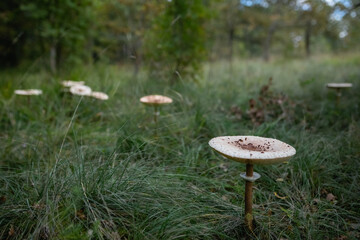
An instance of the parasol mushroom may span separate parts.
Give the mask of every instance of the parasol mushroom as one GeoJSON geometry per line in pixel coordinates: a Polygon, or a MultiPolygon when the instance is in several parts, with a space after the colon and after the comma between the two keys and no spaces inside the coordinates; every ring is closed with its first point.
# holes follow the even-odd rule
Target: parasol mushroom
{"type": "Polygon", "coordinates": [[[253,171],[253,165],[256,164],[260,165],[282,163],[297,153],[294,147],[276,139],[253,136],[222,136],[211,139],[209,142],[210,147],[222,155],[232,160],[246,164],[246,173],[241,173],[240,176],[246,180],[245,191],[245,223],[249,230],[253,231],[252,201],[252,188],[253,182],[260,178],[260,174],[253,171]]]}
{"type": "Polygon", "coordinates": [[[42,90],[36,89],[28,89],[26,90],[16,90],[13,92],[17,95],[27,96],[28,102],[29,104],[30,102],[30,96],[35,95],[35,96],[40,95],[42,94],[42,90]]]}
{"type": "Polygon", "coordinates": [[[352,88],[352,84],[350,83],[328,83],[326,86],[331,89],[335,89],[337,93],[337,105],[339,105],[340,101],[341,93],[341,89],[348,88],[352,88]]]}
{"type": "Polygon", "coordinates": [[[83,85],[86,83],[83,81],[75,81],[69,80],[65,80],[60,83],[65,87],[70,87],[78,85],[83,85]]]}
{"type": "Polygon", "coordinates": [[[92,97],[100,100],[107,100],[109,99],[108,95],[102,92],[93,92],[89,95],[92,97]]]}
{"type": "Polygon", "coordinates": [[[75,85],[70,87],[70,92],[74,95],[84,96],[88,96],[91,95],[92,91],[90,87],[83,85],[75,85]]]}
{"type": "Polygon", "coordinates": [[[140,102],[148,106],[153,106],[154,108],[154,122],[157,123],[157,116],[161,114],[160,113],[158,110],[158,108],[162,105],[169,104],[173,102],[174,101],[170,98],[165,96],[159,95],[148,95],[150,96],[145,96],[141,98],[140,97],[140,102]]]}

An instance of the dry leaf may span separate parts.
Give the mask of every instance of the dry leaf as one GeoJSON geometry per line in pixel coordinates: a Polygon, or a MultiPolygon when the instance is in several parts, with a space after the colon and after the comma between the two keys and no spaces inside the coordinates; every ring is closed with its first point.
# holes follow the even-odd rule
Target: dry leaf
{"type": "Polygon", "coordinates": [[[86,219],[86,215],[84,213],[82,209],[81,209],[77,211],[76,214],[76,215],[79,219],[84,220],[86,219]]]}
{"type": "Polygon", "coordinates": [[[229,171],[228,170],[228,167],[224,164],[223,163],[218,166],[225,172],[229,171]]]}
{"type": "Polygon", "coordinates": [[[15,235],[15,230],[13,225],[11,225],[9,230],[8,234],[11,238],[11,236],[15,235]]]}
{"type": "Polygon", "coordinates": [[[326,197],[326,200],[329,201],[333,201],[337,198],[331,193],[328,193],[326,197]]]}
{"type": "Polygon", "coordinates": [[[0,199],[0,204],[4,204],[6,201],[6,197],[5,196],[1,196],[0,199]]]}
{"type": "Polygon", "coordinates": [[[223,199],[221,200],[227,201],[230,199],[225,195],[224,194],[221,198],[223,199]]]}

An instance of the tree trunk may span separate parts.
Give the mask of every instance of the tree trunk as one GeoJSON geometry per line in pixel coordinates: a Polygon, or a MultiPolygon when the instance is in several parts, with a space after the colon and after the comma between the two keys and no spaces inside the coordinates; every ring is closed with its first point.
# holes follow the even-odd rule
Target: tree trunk
{"type": "Polygon", "coordinates": [[[234,49],[233,45],[234,45],[235,32],[235,28],[233,27],[232,26],[229,30],[229,37],[228,41],[229,39],[228,45],[229,43],[229,54],[228,58],[229,58],[230,71],[232,74],[232,69],[233,69],[232,65],[233,61],[234,49]]]}
{"type": "Polygon", "coordinates": [[[306,55],[308,58],[311,54],[310,46],[311,34],[311,20],[307,21],[305,29],[305,45],[306,55]]]}
{"type": "Polygon", "coordinates": [[[57,48],[56,43],[54,43],[51,45],[50,52],[50,68],[52,73],[55,74],[57,69],[57,48]]]}
{"type": "Polygon", "coordinates": [[[140,51],[142,44],[142,43],[141,39],[136,39],[135,42],[133,49],[133,56],[135,57],[134,62],[134,70],[133,74],[135,78],[138,74],[141,67],[142,61],[142,55],[140,51]]]}
{"type": "Polygon", "coordinates": [[[270,57],[270,52],[269,54],[272,39],[275,32],[277,26],[277,22],[272,22],[270,26],[267,33],[267,36],[264,43],[263,56],[264,61],[269,61],[270,57]]]}

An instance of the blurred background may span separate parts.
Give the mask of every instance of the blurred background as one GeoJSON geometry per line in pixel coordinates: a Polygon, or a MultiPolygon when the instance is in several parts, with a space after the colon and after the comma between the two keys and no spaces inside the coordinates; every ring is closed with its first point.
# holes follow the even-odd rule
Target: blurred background
{"type": "Polygon", "coordinates": [[[359,51],[360,33],[360,1],[354,0],[199,0],[34,0],[2,0],[0,4],[0,68],[11,68],[34,64],[55,74],[62,69],[72,68],[82,64],[94,64],[98,63],[128,65],[132,67],[132,71],[136,74],[144,67],[152,74],[164,79],[187,76],[195,80],[201,70],[201,63],[205,61],[225,60],[231,62],[235,59],[261,58],[265,61],[276,59],[307,58],[313,55],[359,51]]]}

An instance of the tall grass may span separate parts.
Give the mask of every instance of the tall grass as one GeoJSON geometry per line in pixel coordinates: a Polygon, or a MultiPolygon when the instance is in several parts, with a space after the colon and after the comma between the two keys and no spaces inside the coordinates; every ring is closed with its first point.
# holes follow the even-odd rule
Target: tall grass
{"type": "Polygon", "coordinates": [[[227,62],[217,62],[206,65],[202,81],[195,83],[180,81],[172,86],[147,77],[145,72],[136,77],[124,68],[105,66],[86,67],[64,72],[56,78],[42,71],[10,71],[1,73],[0,96],[0,239],[240,239],[248,235],[256,239],[334,239],[344,237],[355,239],[360,237],[358,223],[360,219],[360,176],[360,133],[359,56],[348,55],[336,57],[321,57],[308,60],[265,63],[256,60],[235,62],[231,71],[227,62]],[[246,166],[225,159],[212,151],[207,144],[210,138],[222,135],[241,135],[250,134],[276,138],[295,146],[297,155],[288,163],[272,166],[255,166],[255,170],[263,176],[255,183],[254,198],[255,232],[250,234],[244,227],[244,183],[239,176],[246,166]],[[283,118],[271,116],[258,126],[254,126],[246,112],[249,98],[258,99],[260,87],[267,83],[269,77],[273,78],[272,92],[285,95],[294,103],[290,116],[283,118]],[[59,83],[61,79],[84,80],[92,89],[107,92],[111,98],[106,102],[72,96],[64,91],[59,83]],[[155,93],[169,95],[175,102],[162,108],[156,136],[151,110],[140,104],[138,99],[144,95],[155,93]],[[325,88],[325,82],[352,81],[355,87],[344,92],[339,108],[335,104],[335,93],[325,88]],[[12,94],[15,88],[37,88],[44,89],[44,95],[32,98],[29,104],[26,99],[12,94]],[[235,106],[241,112],[236,116],[231,109],[235,106]]]}

